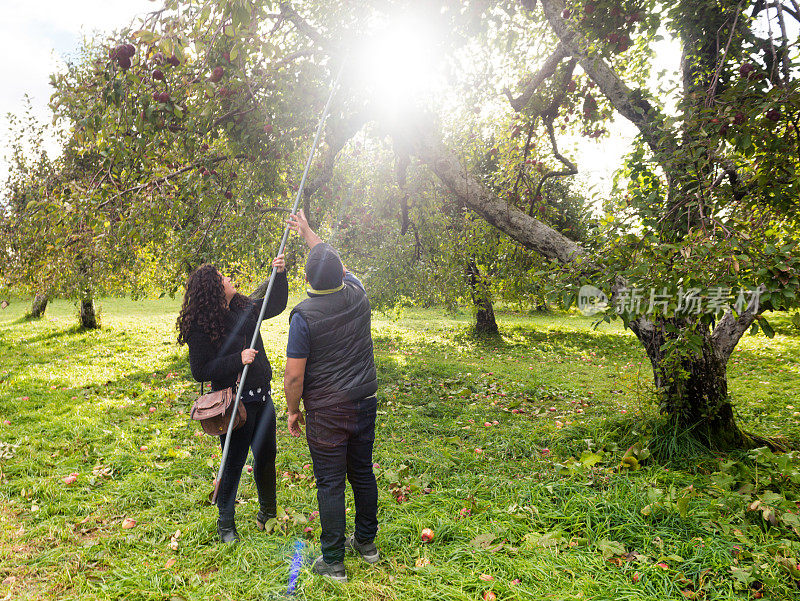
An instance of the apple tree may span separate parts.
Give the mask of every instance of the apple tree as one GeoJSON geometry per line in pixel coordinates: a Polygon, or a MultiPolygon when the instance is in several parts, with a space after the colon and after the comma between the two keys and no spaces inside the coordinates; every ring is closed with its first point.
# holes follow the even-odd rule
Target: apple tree
{"type": "Polygon", "coordinates": [[[277,26],[267,4],[208,2],[195,7],[171,2],[133,26],[88,42],[66,72],[52,75],[54,121],[65,134],[62,157],[52,165],[51,173],[28,182],[26,193],[17,194],[15,233],[19,273],[33,273],[50,287],[50,293],[76,297],[90,313],[94,295],[127,291],[136,295],[155,288],[174,292],[190,269],[208,259],[244,280],[255,281],[268,266],[285,215],[280,210],[297,186],[299,157],[304,156],[326,90],[316,88],[320,69],[309,50],[298,50],[294,32],[277,26]]]}
{"type": "MultiPolygon", "coordinates": [[[[458,201],[507,235],[555,264],[571,267],[574,296],[580,283],[592,283],[604,289],[616,308],[606,318],[622,318],[641,342],[650,360],[663,411],[709,445],[720,448],[746,446],[752,440],[736,426],[725,375],[727,362],[742,335],[754,326],[772,332],[763,312],[794,306],[800,281],[797,220],[799,134],[797,40],[790,32],[800,17],[796,2],[694,0],[666,3],[644,0],[605,1],[526,0],[521,2],[437,2],[429,17],[445,24],[450,82],[463,104],[428,106],[385,124],[402,156],[428,168],[458,201]],[[609,199],[603,239],[595,239],[593,247],[573,241],[531,214],[530,206],[541,202],[542,181],[573,177],[581,168],[562,148],[564,136],[577,135],[603,140],[611,116],[628,120],[639,131],[635,150],[620,173],[618,193],[609,199]],[[505,114],[519,123],[518,144],[497,147],[490,135],[482,135],[488,151],[506,162],[520,177],[508,178],[499,166],[496,181],[515,182],[499,191],[493,180],[469,165],[460,136],[473,108],[488,132],[498,125],[497,111],[483,117],[479,107],[505,97],[505,114]],[[678,82],[673,90],[656,91],[647,80],[658,42],[664,30],[681,47],[681,62],[670,75],[678,82]],[[634,289],[658,292],[660,302],[632,305],[620,302],[634,289]],[[685,291],[698,289],[704,310],[688,313],[680,301],[685,291]],[[546,150],[548,159],[533,164],[526,158],[533,144],[546,150]],[[484,67],[458,72],[467,54],[476,65],[476,57],[486,56],[484,67]]],[[[370,21],[407,3],[364,3],[356,9],[345,5],[307,2],[296,10],[283,4],[282,10],[322,51],[339,58],[349,36],[366,30],[370,21]]],[[[351,111],[370,103],[352,92],[351,111]]]]}

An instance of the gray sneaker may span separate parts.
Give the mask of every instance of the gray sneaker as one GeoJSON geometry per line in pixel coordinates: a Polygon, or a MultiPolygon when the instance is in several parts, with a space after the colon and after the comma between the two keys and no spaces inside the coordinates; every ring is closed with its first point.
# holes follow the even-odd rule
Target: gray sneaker
{"type": "Polygon", "coordinates": [[[311,571],[316,574],[326,577],[339,582],[347,582],[347,576],[344,564],[343,562],[339,562],[327,563],[322,556],[319,556],[312,566],[311,571]]]}
{"type": "Polygon", "coordinates": [[[378,562],[380,558],[379,553],[374,543],[375,542],[361,543],[355,539],[354,535],[350,535],[345,540],[345,549],[354,551],[360,554],[363,560],[371,564],[378,562]]]}

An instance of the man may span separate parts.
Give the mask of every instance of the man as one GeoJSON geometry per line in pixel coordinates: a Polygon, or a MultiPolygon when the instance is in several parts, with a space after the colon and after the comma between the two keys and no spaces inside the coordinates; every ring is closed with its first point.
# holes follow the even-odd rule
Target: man
{"type": "Polygon", "coordinates": [[[302,210],[289,218],[289,226],[301,235],[311,249],[305,267],[308,297],[291,311],[284,385],[288,411],[288,428],[291,436],[302,436],[301,424],[306,424],[306,435],[313,465],[322,531],[320,539],[322,554],[313,565],[312,572],[340,581],[347,581],[344,563],[345,547],[357,552],[369,563],[377,562],[380,556],[373,542],[377,532],[377,485],[372,469],[372,454],[375,430],[377,382],[371,334],[371,311],[364,287],[356,277],[346,271],[336,251],[312,232],[302,210]],[[355,535],[345,538],[345,479],[350,480],[355,500],[355,535]],[[305,410],[305,419],[300,410],[301,396],[305,410]]]}

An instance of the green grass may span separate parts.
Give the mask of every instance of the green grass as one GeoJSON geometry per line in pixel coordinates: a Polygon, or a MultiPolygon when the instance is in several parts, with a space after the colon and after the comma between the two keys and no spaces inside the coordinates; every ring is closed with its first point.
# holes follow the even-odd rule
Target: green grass
{"type": "MultiPolygon", "coordinates": [[[[636,448],[642,469],[631,471],[620,461],[630,445],[648,446],[656,420],[650,369],[635,338],[616,324],[593,330],[589,319],[570,315],[531,316],[501,313],[502,338],[481,342],[467,335],[470,314],[449,315],[437,310],[410,310],[397,320],[375,314],[373,331],[381,383],[376,451],[381,527],[377,542],[384,559],[373,567],[348,556],[349,585],[334,585],[303,571],[298,596],[305,599],[479,599],[490,589],[501,599],[685,599],[798,598],[800,547],[800,457],[759,452],[722,457],[707,455],[659,466],[636,448]],[[424,526],[435,529],[435,541],[423,545],[418,534],[424,526]]],[[[216,542],[215,511],[206,500],[217,465],[218,444],[188,418],[188,409],[199,388],[189,375],[184,349],[174,344],[178,301],[104,300],[101,331],[76,330],[75,308],[67,302],[54,302],[43,320],[23,322],[26,302],[16,299],[0,318],[0,599],[264,599],[284,594],[294,541],[303,539],[312,558],[320,526],[310,517],[317,504],[306,443],[286,435],[280,380],[288,322],[285,315],[267,322],[262,330],[276,377],[273,387],[279,414],[279,503],[288,513],[280,531],[267,536],[255,530],[256,497],[252,479],[244,476],[236,518],[243,541],[229,548],[216,542]],[[66,486],[62,478],[77,472],[76,483],[66,486]],[[120,527],[126,517],[137,521],[131,530],[120,527]],[[179,529],[177,552],[168,546],[179,529]]],[[[729,366],[729,384],[743,428],[800,442],[800,340],[787,321],[775,338],[744,337],[729,366]]]]}

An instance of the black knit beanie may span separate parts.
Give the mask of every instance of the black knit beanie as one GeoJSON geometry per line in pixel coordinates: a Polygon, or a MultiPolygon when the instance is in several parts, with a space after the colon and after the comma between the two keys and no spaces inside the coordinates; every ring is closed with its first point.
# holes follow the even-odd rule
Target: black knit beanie
{"type": "Polygon", "coordinates": [[[313,247],[309,253],[305,268],[306,279],[313,291],[324,292],[333,291],[341,287],[343,279],[343,265],[337,251],[327,243],[319,243],[313,247]]]}

